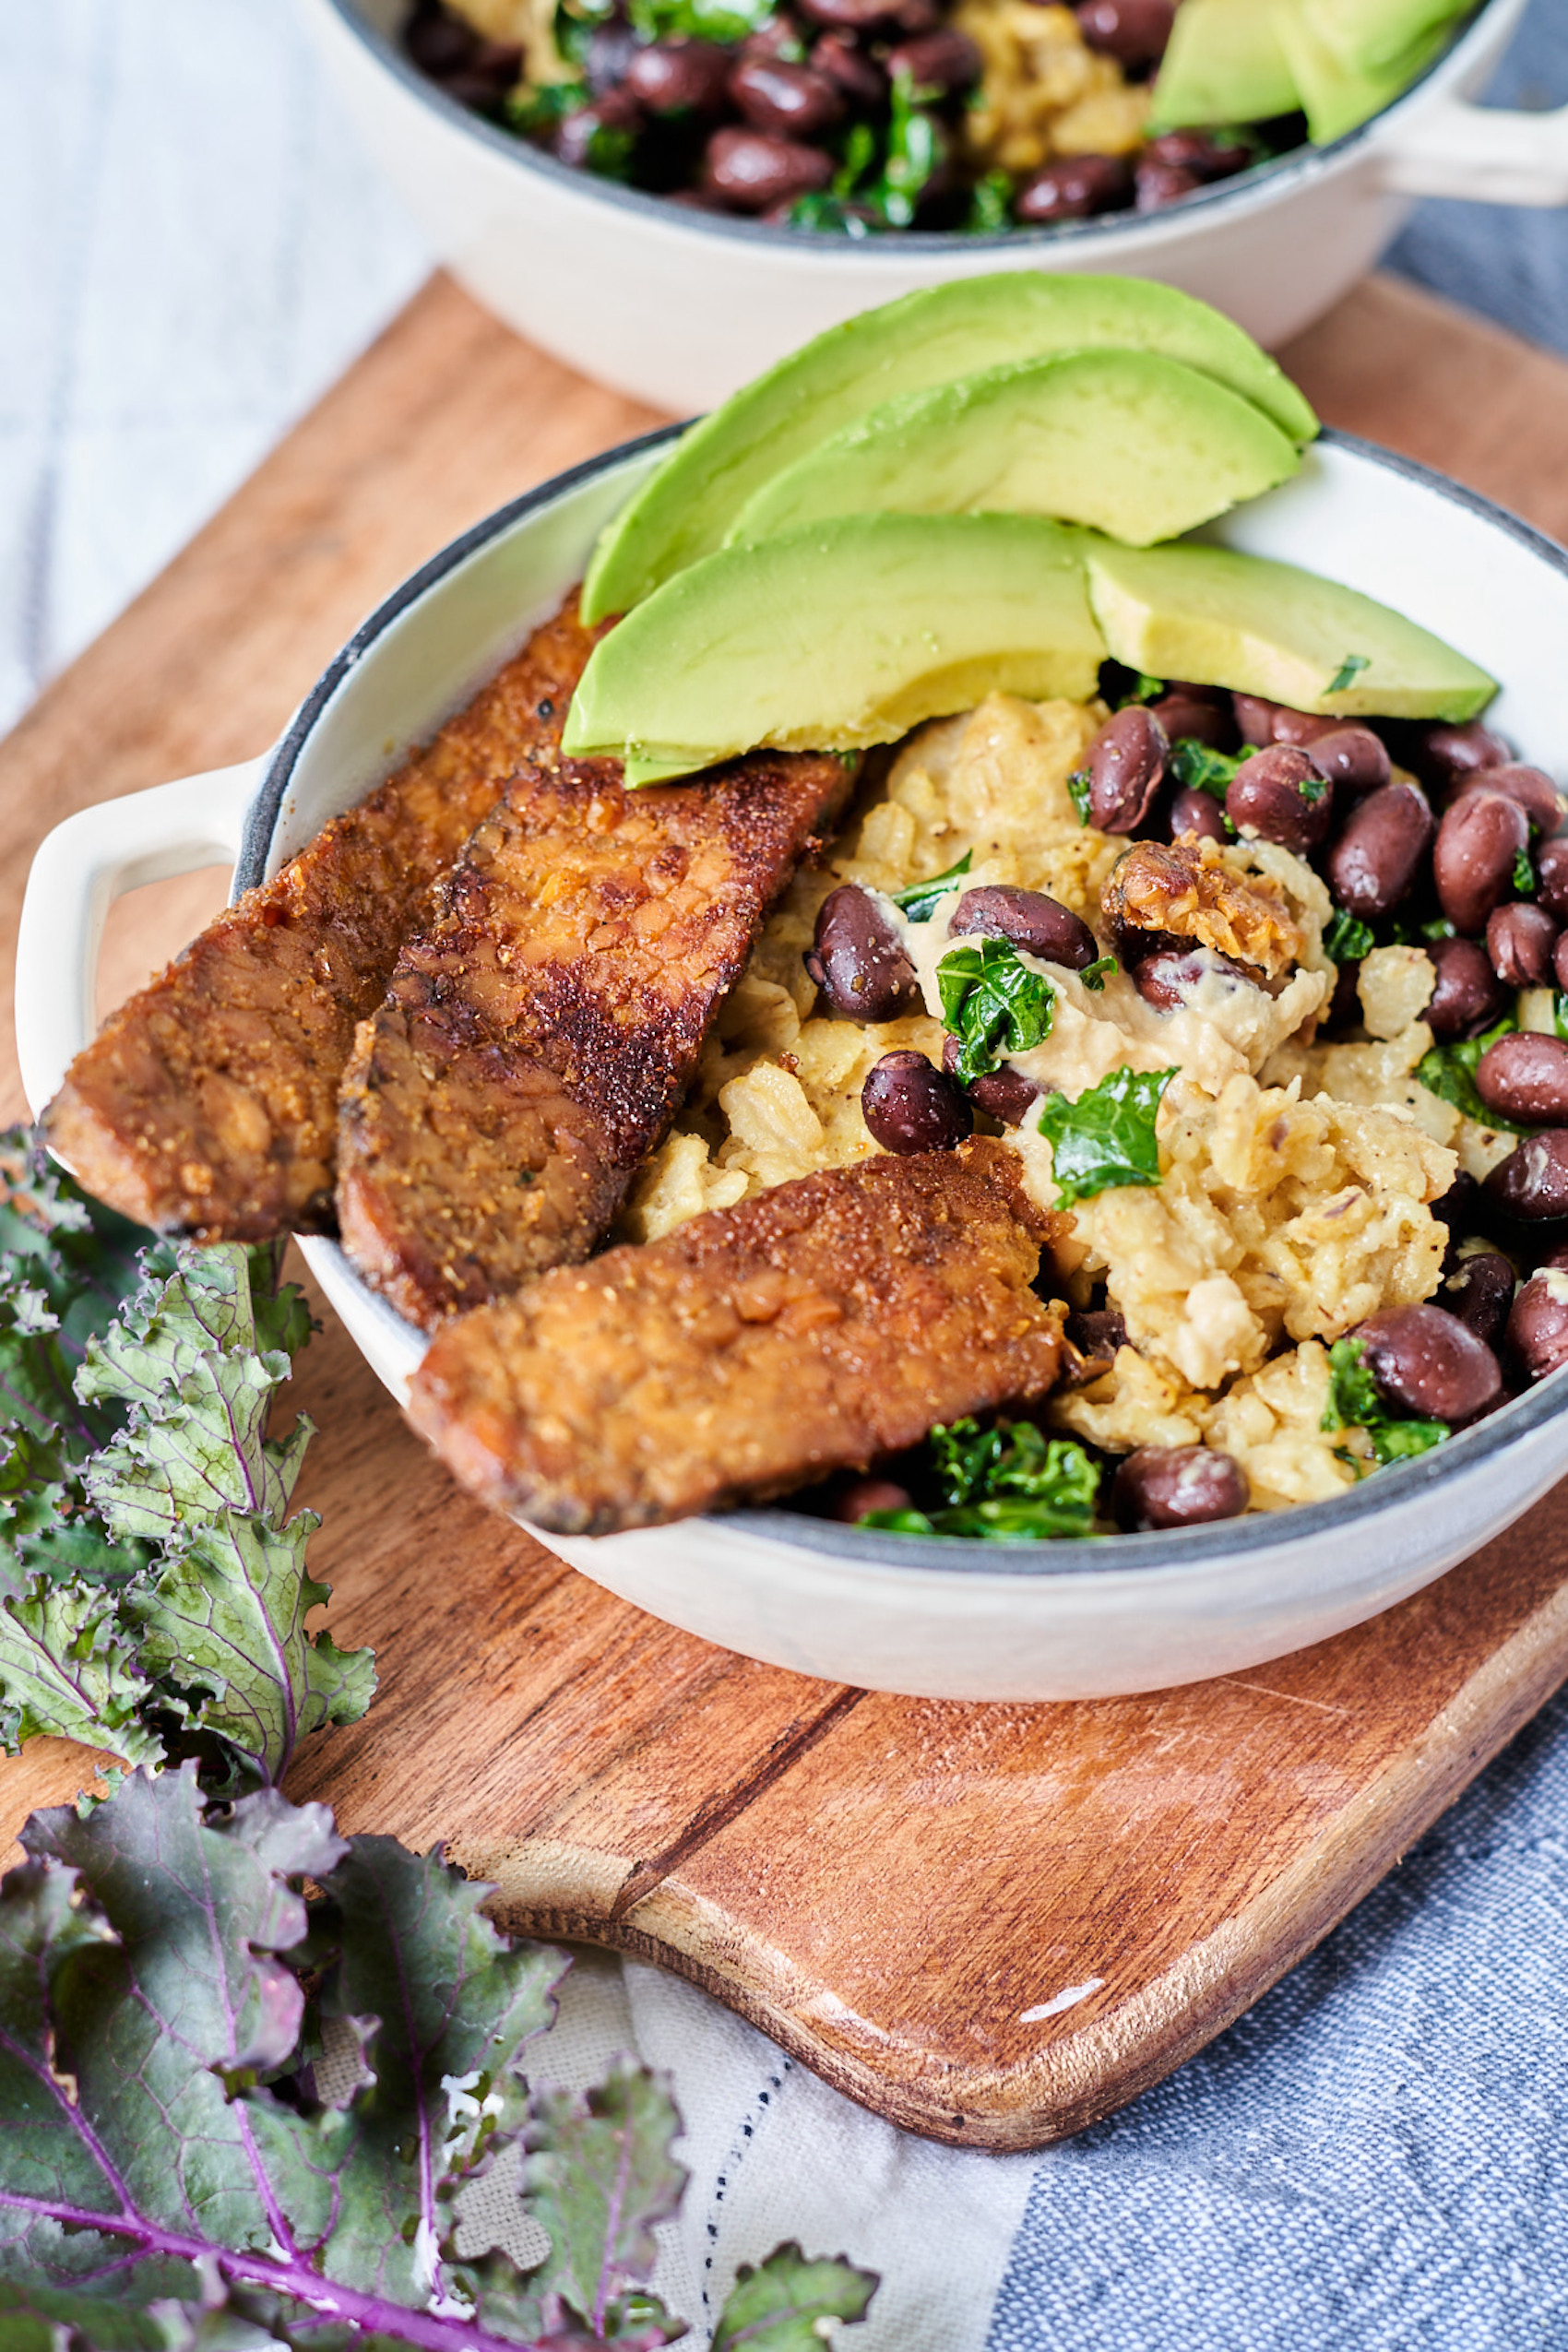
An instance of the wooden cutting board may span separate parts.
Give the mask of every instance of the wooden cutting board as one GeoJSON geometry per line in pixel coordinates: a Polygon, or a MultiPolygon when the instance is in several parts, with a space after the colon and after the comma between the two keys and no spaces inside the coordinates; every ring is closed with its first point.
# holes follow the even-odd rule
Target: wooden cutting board
{"type": "MultiPolygon", "coordinates": [[[[809,1681],[721,1653],[629,1609],[462,1497],[410,1434],[329,1314],[290,1395],[319,1423],[298,1498],[325,1515],[311,1562],[336,1587],[330,1620],[339,1642],[375,1645],[382,1688],[366,1721],[304,1753],[290,1793],[329,1800],[343,1828],[389,1831],[496,1881],[505,1924],[610,1944],[678,1970],[716,1993],[853,2097],[918,2132],[996,2149],[1034,2146],[1106,2114],[1170,2071],[1238,2014],[1324,1935],[1568,1674],[1568,1488],[1466,1566],[1375,1622],[1256,1672],[1147,1696],[1077,1705],[973,1705],[895,1699],[809,1681]]],[[[521,345],[439,278],[125,617],[53,686],[0,751],[0,926],[8,957],[29,856],[46,826],[92,801],[260,752],[361,614],[440,543],[505,497],[657,420],[521,345]]],[[[1413,453],[1568,537],[1568,367],[1404,288],[1372,280],[1285,358],[1329,421],[1413,453]]],[[[221,874],[139,892],[118,910],[105,973],[105,1003],[127,992],[222,901],[221,874]]],[[[42,1741],[0,1770],[6,1835],[34,1805],[67,1799],[91,1772],[87,1751],[42,1741]]],[[[6,1022],[3,1116],[21,1107],[6,1022]]]]}

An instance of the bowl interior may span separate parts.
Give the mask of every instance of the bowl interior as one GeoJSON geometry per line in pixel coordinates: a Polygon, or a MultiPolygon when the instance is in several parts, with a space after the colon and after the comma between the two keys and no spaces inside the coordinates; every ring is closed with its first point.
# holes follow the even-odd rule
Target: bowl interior
{"type": "MultiPolygon", "coordinates": [[[[495,672],[579,577],[600,527],[647,474],[677,427],[588,463],[505,507],[434,559],[368,620],[301,708],[258,796],[234,885],[236,894],[277,869],[327,821],[371,790],[495,672]]],[[[1568,775],[1568,705],[1561,692],[1561,649],[1568,640],[1568,554],[1528,527],[1419,466],[1331,432],[1311,449],[1296,480],[1209,528],[1213,540],[1315,570],[1378,598],[1447,638],[1504,682],[1488,716],[1528,758],[1559,776],[1568,775]]],[[[1293,1537],[1386,1508],[1568,1408],[1568,1384],[1554,1378],[1477,1428],[1329,1503],[1296,1506],[1288,1515],[1293,1537]]],[[[1052,1546],[983,1546],[972,1570],[1091,1574],[1196,1555],[1254,1551],[1279,1539],[1270,1515],[1159,1538],[1107,1538],[1093,1546],[1094,1570],[1043,1560],[1052,1546]]],[[[373,1367],[398,1398],[423,1352],[424,1338],[362,1282],[333,1242],[305,1243],[313,1267],[373,1367]]],[[[954,1545],[827,1526],[784,1511],[742,1514],[757,1531],[808,1549],[849,1552],[865,1564],[960,1571],[954,1545]]]]}

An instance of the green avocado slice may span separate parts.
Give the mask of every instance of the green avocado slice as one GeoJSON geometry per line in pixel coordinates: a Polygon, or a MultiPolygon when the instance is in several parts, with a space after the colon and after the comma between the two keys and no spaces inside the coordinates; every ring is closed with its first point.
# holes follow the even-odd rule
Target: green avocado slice
{"type": "Polygon", "coordinates": [[[1481,710],[1498,691],[1493,678],[1431,633],[1360,593],[1298,567],[1227,549],[1200,544],[1134,550],[1081,534],[1090,600],[1111,656],[1136,671],[1229,687],[1314,713],[1466,721],[1481,710]]]}
{"type": "Polygon", "coordinates": [[[731,531],[731,543],[752,543],[823,518],[863,512],[1035,514],[1088,525],[1137,546],[1172,538],[1288,479],[1300,466],[1297,445],[1250,401],[1183,362],[1152,351],[1101,349],[1003,366],[892,400],[840,430],[771,480],[749,502],[731,531]]]}
{"type": "Polygon", "coordinates": [[[1011,516],[941,517],[876,514],[839,519],[701,559],[656,589],[596,646],[572,701],[563,744],[568,755],[622,755],[632,786],[680,777],[760,746],[844,751],[896,740],[921,720],[968,708],[989,691],[1084,699],[1095,693],[1105,645],[1090,611],[1076,534],[1042,519],[1011,516]]]}
{"type": "Polygon", "coordinates": [[[1314,0],[1283,0],[1277,16],[1278,32],[1300,91],[1313,142],[1324,146],[1381,113],[1416,79],[1446,46],[1455,9],[1444,0],[1437,24],[1428,21],[1435,13],[1430,0],[1409,0],[1401,12],[1407,21],[1421,27],[1404,46],[1386,52],[1378,42],[1398,21],[1400,11],[1378,7],[1360,39],[1353,27],[1321,10],[1314,0]]]}
{"type": "Polygon", "coordinates": [[[1156,80],[1150,126],[1155,132],[1185,126],[1246,124],[1292,113],[1302,103],[1267,0],[1181,0],[1169,45],[1156,80]]]}
{"type": "Polygon", "coordinates": [[[1099,346],[1158,350],[1221,381],[1259,409],[1297,444],[1313,437],[1317,421],[1298,389],[1243,331],[1204,303],[1151,280],[1020,270],[956,280],[917,291],[827,330],[737,393],[693,428],[603,532],[584,580],[583,614],[589,623],[631,609],[680,569],[716,551],[745,505],[770,478],[845,425],[892,398],[1004,363],[1099,346]]]}

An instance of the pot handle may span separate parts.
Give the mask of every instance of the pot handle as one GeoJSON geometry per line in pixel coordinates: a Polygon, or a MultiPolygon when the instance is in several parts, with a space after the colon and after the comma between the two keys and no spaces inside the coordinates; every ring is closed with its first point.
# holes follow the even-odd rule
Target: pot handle
{"type": "Polygon", "coordinates": [[[1390,125],[1382,144],[1384,183],[1394,192],[1412,196],[1435,196],[1514,205],[1549,207],[1568,204],[1568,107],[1547,112],[1525,112],[1482,107],[1453,98],[1413,112],[1409,120],[1390,125]]]}
{"type": "Polygon", "coordinates": [[[18,1058],[24,1092],[35,1118],[57,1091],[69,1063],[94,1034],[97,967],[104,925],[113,901],[129,890],[203,867],[237,861],[248,810],[269,761],[266,756],[88,807],[55,827],[41,843],[30,868],[18,931],[15,1001],[18,1058]]]}

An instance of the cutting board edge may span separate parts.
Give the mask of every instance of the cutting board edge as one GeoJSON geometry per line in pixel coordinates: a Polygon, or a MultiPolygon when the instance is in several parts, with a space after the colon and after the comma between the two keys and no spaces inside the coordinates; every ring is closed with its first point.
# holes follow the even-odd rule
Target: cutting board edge
{"type": "Polygon", "coordinates": [[[1327,1824],[1325,1833],[1249,1903],[1127,2002],[1025,2061],[980,2069],[909,2041],[897,2042],[672,1873],[622,1917],[614,1897],[636,1866],[558,1839],[509,1839],[486,1869],[484,1841],[469,1836],[461,1844],[464,1871],[499,1883],[486,1911],[507,1932],[593,1944],[669,1969],[715,1997],[845,2095],[911,2132],[949,2144],[1011,2154],[1040,2149],[1101,2120],[1167,2077],[1229,2026],[1327,1936],[1568,1678],[1568,1585],[1555,1592],[1462,1684],[1419,1738],[1327,1824]],[[837,2012],[839,2030],[811,2022],[837,2012]]]}

